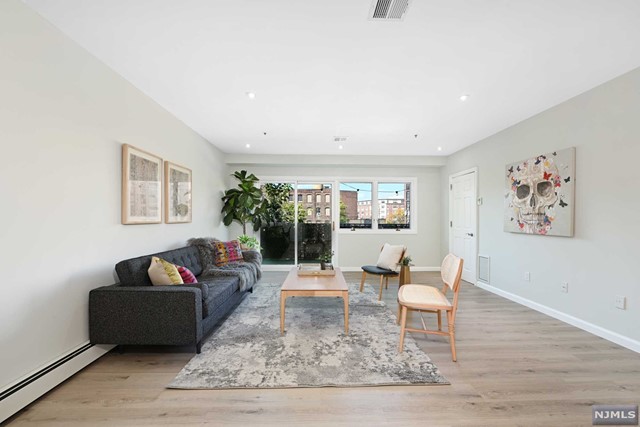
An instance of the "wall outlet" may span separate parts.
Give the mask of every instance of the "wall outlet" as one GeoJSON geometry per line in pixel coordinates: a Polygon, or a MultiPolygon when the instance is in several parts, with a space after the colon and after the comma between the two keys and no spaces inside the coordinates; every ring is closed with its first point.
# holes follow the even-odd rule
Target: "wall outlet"
{"type": "Polygon", "coordinates": [[[616,308],[623,310],[627,309],[626,308],[626,297],[617,295],[615,298],[615,304],[616,308]]]}
{"type": "Polygon", "coordinates": [[[524,275],[524,281],[530,282],[531,278],[530,272],[525,272],[524,275]]]}
{"type": "Polygon", "coordinates": [[[563,282],[561,283],[561,287],[560,289],[562,293],[568,293],[568,286],[569,286],[568,282],[563,282]]]}

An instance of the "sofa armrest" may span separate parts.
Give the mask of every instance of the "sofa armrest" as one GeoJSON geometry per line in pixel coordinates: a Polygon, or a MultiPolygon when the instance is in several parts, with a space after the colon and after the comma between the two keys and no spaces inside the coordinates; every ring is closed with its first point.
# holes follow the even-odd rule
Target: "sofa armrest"
{"type": "Polygon", "coordinates": [[[242,252],[243,258],[245,262],[252,262],[261,265],[262,261],[262,256],[260,252],[255,250],[243,250],[242,252]]]}
{"type": "Polygon", "coordinates": [[[202,292],[198,287],[184,286],[129,286],[112,285],[91,290],[89,297],[89,319],[90,341],[95,344],[182,345],[198,343],[202,338],[202,292]]]}
{"type": "Polygon", "coordinates": [[[191,284],[186,284],[172,285],[172,287],[186,288],[189,287],[200,289],[202,296],[202,300],[206,300],[209,296],[209,287],[206,285],[202,283],[189,283],[191,284]]]}

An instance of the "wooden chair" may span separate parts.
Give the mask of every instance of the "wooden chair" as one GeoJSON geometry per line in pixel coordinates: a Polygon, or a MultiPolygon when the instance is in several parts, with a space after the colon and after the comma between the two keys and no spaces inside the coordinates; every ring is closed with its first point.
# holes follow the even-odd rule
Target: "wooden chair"
{"type": "MultiPolygon", "coordinates": [[[[374,265],[366,265],[361,267],[363,271],[362,276],[360,287],[360,291],[362,293],[367,274],[375,275],[380,276],[380,282],[379,301],[382,297],[383,286],[384,287],[388,288],[389,277],[395,277],[399,276],[399,272],[392,270],[378,267],[374,265]]],[[[400,256],[397,262],[400,263],[406,252],[407,249],[405,245],[400,256]]],[[[384,244],[381,248],[381,252],[384,247],[384,244]]]]}
{"type": "Polygon", "coordinates": [[[463,265],[463,259],[449,253],[443,261],[441,268],[441,275],[444,285],[441,291],[435,287],[415,284],[403,285],[398,292],[398,300],[399,306],[398,321],[401,325],[399,352],[403,352],[404,339],[406,331],[449,336],[453,362],[456,362],[455,333],[455,319],[458,303],[458,298],[463,265]],[[437,313],[438,331],[428,330],[421,316],[423,329],[406,328],[406,320],[408,311],[437,313]],[[447,313],[448,332],[442,331],[442,324],[441,315],[442,311],[447,313]],[[453,290],[453,304],[446,298],[447,289],[453,290]]]}

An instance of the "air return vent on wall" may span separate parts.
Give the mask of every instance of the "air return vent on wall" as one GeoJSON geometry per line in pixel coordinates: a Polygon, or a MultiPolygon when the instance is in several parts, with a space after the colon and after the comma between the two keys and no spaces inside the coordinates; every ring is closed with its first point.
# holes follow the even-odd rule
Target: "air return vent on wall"
{"type": "Polygon", "coordinates": [[[385,21],[401,21],[403,20],[411,0],[372,0],[371,7],[369,13],[369,19],[376,21],[384,20],[385,21]]]}
{"type": "Polygon", "coordinates": [[[483,255],[478,255],[478,280],[489,285],[490,281],[490,257],[483,255]]]}

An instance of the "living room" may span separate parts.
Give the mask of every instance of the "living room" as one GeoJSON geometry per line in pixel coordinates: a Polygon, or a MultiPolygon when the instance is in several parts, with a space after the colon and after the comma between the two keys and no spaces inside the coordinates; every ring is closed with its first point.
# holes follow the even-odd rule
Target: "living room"
{"type": "MultiPolygon", "coordinates": [[[[0,291],[2,334],[0,358],[0,420],[10,425],[276,424],[591,425],[594,405],[637,405],[640,400],[640,295],[631,246],[639,239],[636,161],[640,156],[640,25],[640,7],[637,1],[410,1],[401,17],[382,22],[371,16],[379,2],[205,2],[80,1],[6,0],[0,2],[0,121],[6,162],[0,170],[3,200],[1,256],[6,283],[0,291]],[[306,218],[327,217],[332,264],[340,269],[354,299],[367,297],[393,321],[373,335],[389,339],[389,358],[427,357],[439,373],[438,382],[407,384],[359,381],[310,385],[187,390],[167,387],[186,366],[206,355],[233,318],[264,289],[279,289],[291,268],[315,256],[303,251],[299,227],[291,231],[289,256],[271,261],[263,251],[262,278],[205,338],[201,355],[192,346],[132,345],[90,342],[90,292],[121,281],[113,267],[123,260],[184,248],[192,237],[234,241],[243,231],[239,224],[224,225],[222,195],[239,183],[231,174],[242,169],[254,174],[261,182],[290,184],[297,213],[310,208],[296,196],[319,187],[328,206],[308,212],[306,218]],[[400,285],[395,275],[385,287],[379,276],[366,278],[366,292],[358,292],[363,266],[376,263],[384,243],[408,248],[412,284],[442,286],[440,267],[450,251],[464,259],[456,331],[457,360],[453,362],[450,338],[408,332],[405,355],[398,353],[400,326],[395,325],[400,285]],[[190,170],[190,221],[144,224],[123,222],[123,144],[190,170]],[[511,186],[504,184],[525,159],[548,161],[569,154],[558,163],[557,197],[544,208],[560,213],[556,222],[528,234],[509,229],[519,222],[504,214],[511,186]],[[453,187],[461,176],[473,178],[462,212],[453,200],[453,187]],[[339,201],[354,191],[353,202],[370,210],[342,221],[339,201]],[[380,201],[403,201],[404,217],[392,224],[380,201]],[[470,213],[473,223],[456,236],[459,213],[470,213]],[[406,194],[391,189],[390,183],[402,185],[406,194]]],[[[273,314],[273,342],[293,336],[297,299],[287,302],[286,333],[281,338],[278,309],[273,314]]],[[[333,334],[345,338],[341,304],[337,304],[333,334]]],[[[352,336],[358,336],[357,299],[349,316],[352,336]]],[[[421,316],[413,313],[407,323],[421,328],[421,316]]],[[[435,317],[424,312],[426,324],[433,326],[435,317]]]]}

